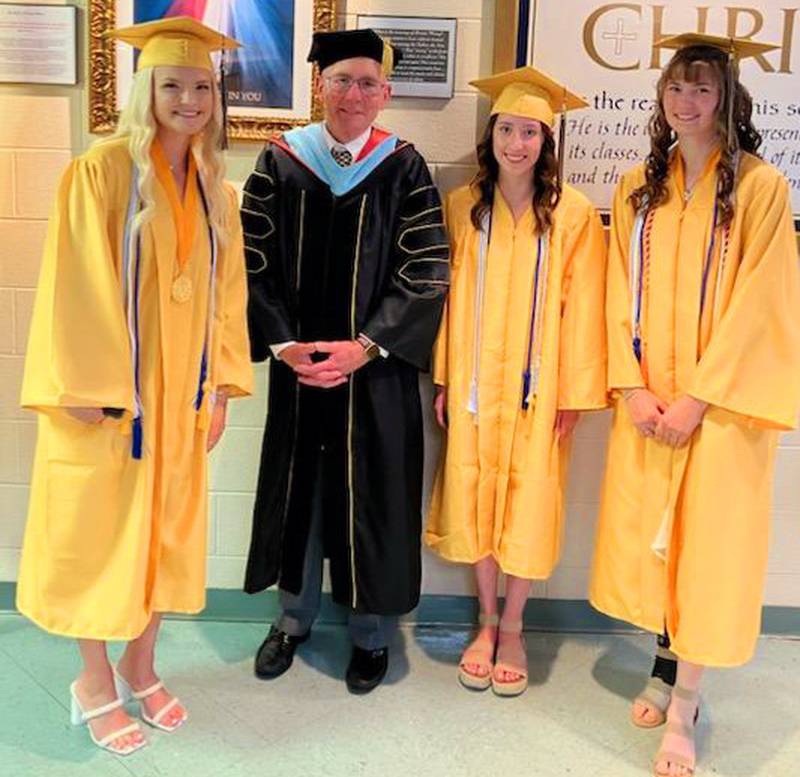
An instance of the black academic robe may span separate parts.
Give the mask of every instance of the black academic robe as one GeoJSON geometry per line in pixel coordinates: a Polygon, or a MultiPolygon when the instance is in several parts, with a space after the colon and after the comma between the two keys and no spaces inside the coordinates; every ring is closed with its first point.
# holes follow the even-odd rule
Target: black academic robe
{"type": "Polygon", "coordinates": [[[448,246],[439,196],[423,159],[410,144],[402,142],[360,183],[339,197],[279,139],[265,146],[245,187],[242,212],[249,280],[249,321],[253,360],[262,361],[271,356],[269,345],[287,341],[348,340],[362,332],[389,352],[356,371],[347,383],[330,390],[300,386],[292,369],[276,358],[270,364],[269,407],[263,443],[245,590],[254,593],[275,583],[291,593],[300,591],[319,451],[324,445],[327,471],[322,502],[325,555],[329,558],[333,600],[361,612],[390,615],[406,613],[418,604],[421,573],[420,545],[423,462],[423,431],[417,372],[427,369],[448,286],[448,246]]]}

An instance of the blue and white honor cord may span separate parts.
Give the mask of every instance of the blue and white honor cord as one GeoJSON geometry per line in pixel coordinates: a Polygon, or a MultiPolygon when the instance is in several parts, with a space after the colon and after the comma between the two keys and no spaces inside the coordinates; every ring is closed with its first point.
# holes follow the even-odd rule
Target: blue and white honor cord
{"type": "MultiPolygon", "coordinates": [[[[538,386],[540,372],[545,302],[549,269],[549,233],[537,238],[537,254],[534,278],[533,296],[525,368],[522,375],[522,389],[521,406],[523,410],[527,410],[538,386]]],[[[473,364],[467,408],[468,412],[474,415],[477,423],[482,319],[485,291],[488,252],[492,226],[491,216],[488,211],[482,218],[479,242],[476,292],[475,297],[473,344],[473,364]]]]}
{"type": "Polygon", "coordinates": [[[537,254],[535,270],[527,353],[525,369],[522,376],[523,380],[521,407],[524,411],[529,408],[531,399],[536,393],[538,386],[540,372],[543,343],[543,326],[545,315],[546,297],[549,269],[549,233],[537,237],[537,254]]]}
{"type": "Polygon", "coordinates": [[[641,322],[643,291],[644,261],[645,248],[644,243],[645,228],[648,215],[648,210],[646,202],[637,213],[631,236],[629,251],[629,274],[631,294],[632,348],[638,363],[642,358],[641,335],[641,322]]]}
{"type": "Polygon", "coordinates": [[[138,178],[138,169],[134,163],[132,170],[129,199],[124,230],[122,266],[123,290],[134,383],[134,416],[132,424],[132,455],[134,459],[142,459],[143,435],[143,409],[140,390],[139,327],[139,314],[140,256],[138,231],[134,236],[134,221],[139,209],[138,178]]]}
{"type": "MultiPolygon", "coordinates": [[[[210,268],[209,291],[206,330],[195,402],[195,411],[201,412],[204,397],[208,391],[207,380],[209,372],[209,355],[212,342],[213,327],[216,311],[215,289],[216,285],[216,272],[218,260],[218,249],[216,237],[209,220],[209,207],[204,193],[198,178],[198,185],[207,221],[211,258],[210,268]]],[[[209,393],[209,403],[213,402],[214,396],[209,393]]]]}
{"type": "Polygon", "coordinates": [[[485,291],[487,258],[491,232],[491,216],[488,210],[481,219],[481,229],[479,237],[479,243],[477,277],[475,300],[473,341],[473,365],[467,409],[474,417],[477,424],[478,404],[478,391],[481,339],[482,321],[482,315],[485,291]]]}
{"type": "MultiPolygon", "coordinates": [[[[642,362],[642,330],[641,326],[645,269],[646,239],[646,226],[649,211],[645,203],[636,216],[631,235],[629,250],[629,278],[631,303],[632,349],[638,363],[642,362]]],[[[715,200],[711,233],[705,255],[702,275],[700,297],[700,316],[705,310],[707,284],[716,245],[716,234],[718,226],[719,214],[718,202],[715,200]]],[[[719,267],[717,279],[717,289],[720,283],[722,267],[719,267]]]]}

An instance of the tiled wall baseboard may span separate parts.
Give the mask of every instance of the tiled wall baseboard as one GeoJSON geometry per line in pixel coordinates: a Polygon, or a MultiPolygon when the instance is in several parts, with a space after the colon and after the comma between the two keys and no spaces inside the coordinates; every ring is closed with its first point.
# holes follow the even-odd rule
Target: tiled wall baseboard
{"type": "MultiPolygon", "coordinates": [[[[630,625],[607,617],[597,612],[584,600],[530,599],[525,611],[525,625],[528,629],[559,632],[624,632],[636,631],[630,625]]],[[[217,621],[271,622],[278,611],[278,598],[275,589],[249,596],[238,589],[208,589],[206,610],[190,619],[217,621]]],[[[419,607],[404,618],[405,622],[421,626],[442,625],[469,625],[475,622],[477,603],[475,597],[427,594],[422,596],[419,607]]],[[[762,635],[800,637],[800,607],[767,606],[763,608],[762,635]]],[[[329,594],[324,594],[320,620],[327,623],[344,623],[345,611],[332,602],[329,594]]],[[[0,611],[13,611],[16,584],[12,582],[0,582],[0,611]]]]}

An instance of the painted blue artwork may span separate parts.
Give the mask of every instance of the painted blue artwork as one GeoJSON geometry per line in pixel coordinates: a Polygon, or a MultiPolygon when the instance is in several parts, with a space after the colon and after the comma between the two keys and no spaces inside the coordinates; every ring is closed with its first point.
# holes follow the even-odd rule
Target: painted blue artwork
{"type": "Polygon", "coordinates": [[[226,86],[229,105],[235,107],[292,109],[293,79],[295,0],[134,0],[134,20],[138,23],[173,16],[190,16],[242,43],[241,49],[226,54],[226,86]]]}

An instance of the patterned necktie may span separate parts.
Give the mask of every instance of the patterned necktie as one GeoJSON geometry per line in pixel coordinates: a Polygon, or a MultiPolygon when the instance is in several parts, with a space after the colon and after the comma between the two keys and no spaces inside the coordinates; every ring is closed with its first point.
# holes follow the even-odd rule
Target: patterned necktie
{"type": "Polygon", "coordinates": [[[347,167],[352,163],[353,159],[351,152],[343,147],[334,146],[331,150],[331,154],[338,165],[342,167],[347,167]]]}

